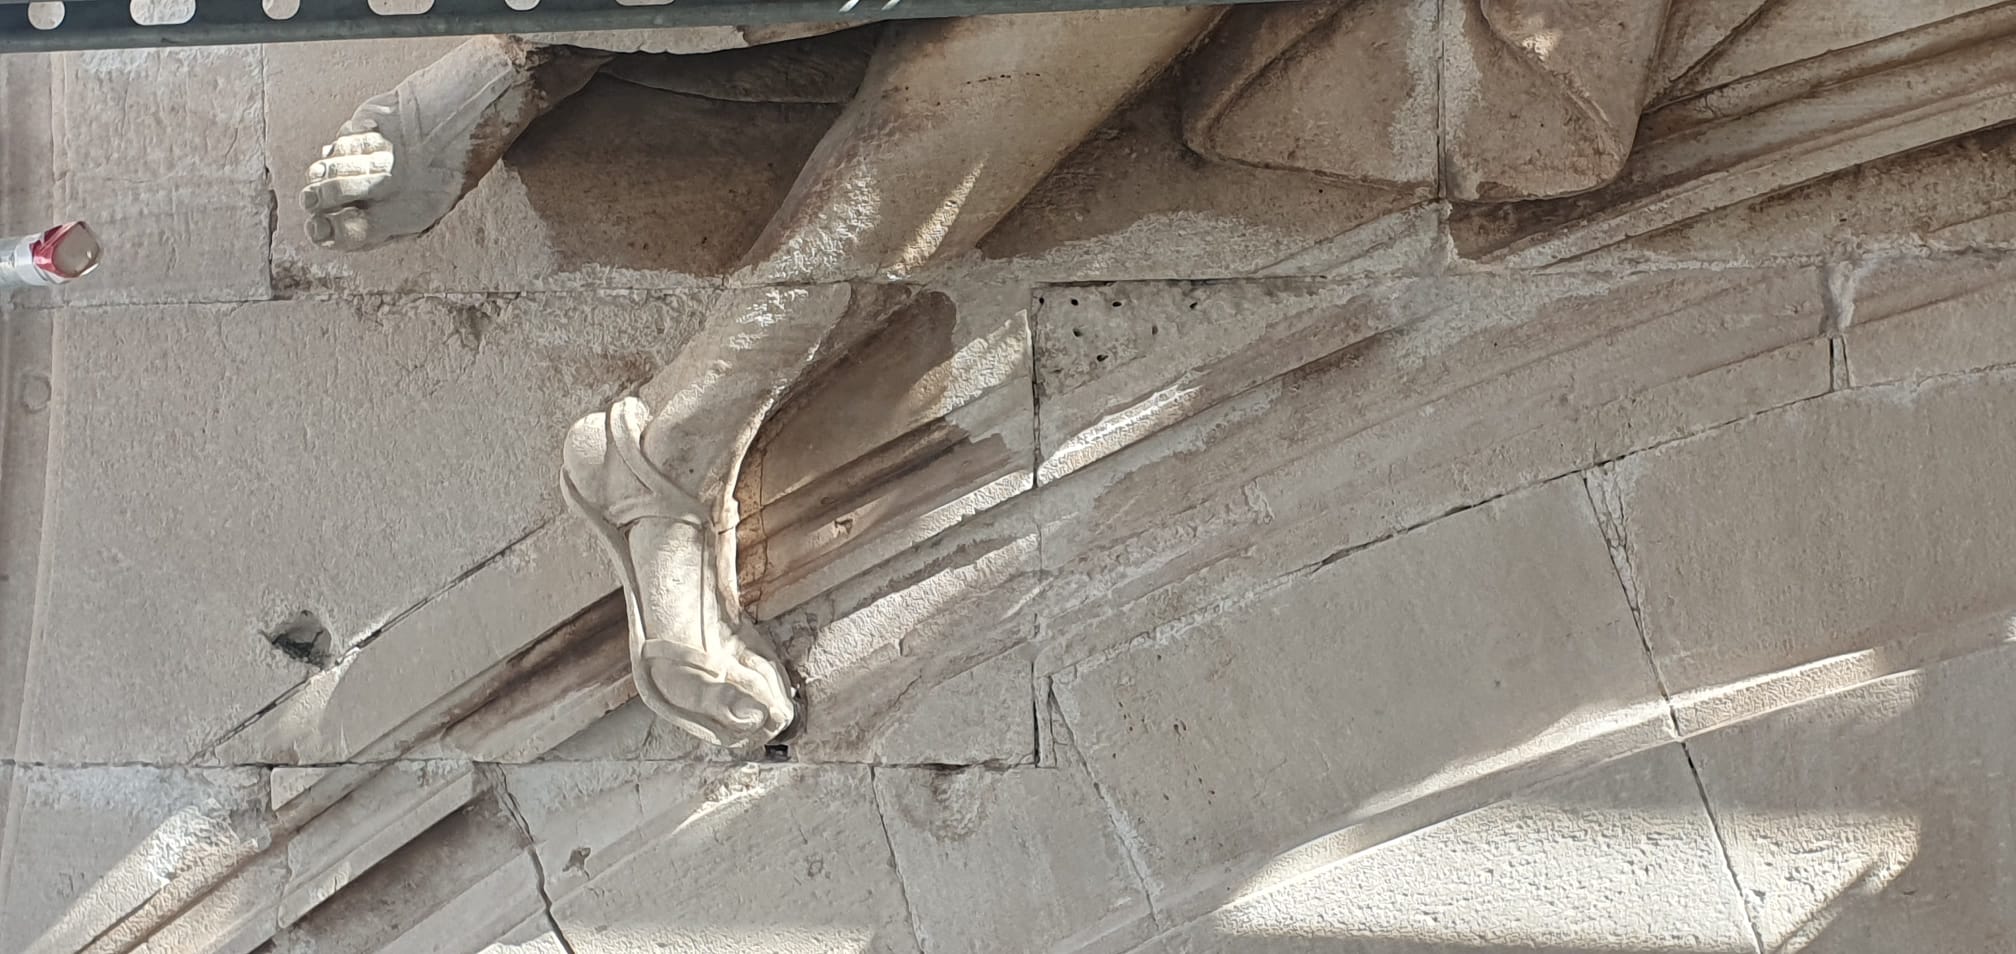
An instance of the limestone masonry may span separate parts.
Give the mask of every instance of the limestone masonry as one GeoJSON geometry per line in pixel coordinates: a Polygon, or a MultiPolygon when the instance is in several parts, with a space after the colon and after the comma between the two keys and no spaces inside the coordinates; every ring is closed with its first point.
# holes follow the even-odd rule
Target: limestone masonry
{"type": "Polygon", "coordinates": [[[0,232],[84,219],[105,247],[92,275],[0,302],[0,954],[1488,954],[2000,954],[2016,945],[2016,0],[1300,0],[1282,3],[925,21],[20,55],[0,58],[0,232]]]}

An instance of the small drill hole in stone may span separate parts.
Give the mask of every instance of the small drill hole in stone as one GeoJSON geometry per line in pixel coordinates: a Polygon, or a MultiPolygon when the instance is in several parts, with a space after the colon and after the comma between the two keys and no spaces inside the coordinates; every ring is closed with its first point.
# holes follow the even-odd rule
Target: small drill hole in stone
{"type": "Polygon", "coordinates": [[[321,668],[327,668],[333,660],[333,638],[322,622],[311,612],[304,610],[264,635],[270,644],[289,658],[321,668]]]}
{"type": "Polygon", "coordinates": [[[1103,362],[1108,361],[1109,355],[1105,354],[1099,354],[1095,356],[1097,362],[1103,362]]]}
{"type": "Polygon", "coordinates": [[[1151,336],[1159,335],[1159,325],[1151,325],[1151,336]]]}
{"type": "Polygon", "coordinates": [[[1079,300],[1075,298],[1069,299],[1069,304],[1074,307],[1080,304],[1079,300]]]}
{"type": "Polygon", "coordinates": [[[1123,302],[1116,300],[1111,303],[1111,307],[1116,308],[1123,307],[1123,302]]]}
{"type": "Polygon", "coordinates": [[[1073,328],[1072,333],[1073,337],[1083,338],[1083,333],[1082,329],[1073,328]]]}

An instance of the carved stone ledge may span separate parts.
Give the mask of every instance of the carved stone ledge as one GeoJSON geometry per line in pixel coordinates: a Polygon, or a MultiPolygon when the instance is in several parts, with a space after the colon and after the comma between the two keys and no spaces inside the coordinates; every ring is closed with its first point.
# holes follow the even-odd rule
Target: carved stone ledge
{"type": "Polygon", "coordinates": [[[607,597],[542,639],[430,703],[393,730],[274,805],[257,849],[178,873],[145,902],[106,924],[85,953],[110,954],[155,950],[187,954],[247,954],[287,925],[300,921],[485,790],[470,761],[434,757],[447,750],[489,760],[529,759],[572,735],[633,696],[620,600],[607,597]],[[174,938],[173,947],[149,947],[159,938],[174,938]]]}
{"type": "Polygon", "coordinates": [[[1617,181],[1587,194],[1544,202],[1459,207],[1449,223],[1458,251],[1467,257],[1514,266],[1539,266],[1572,259],[1748,199],[1770,194],[1850,167],[2016,119],[2016,5],[2000,5],[1810,61],[1795,63],[1666,105],[1645,118],[1639,145],[1617,181]]]}

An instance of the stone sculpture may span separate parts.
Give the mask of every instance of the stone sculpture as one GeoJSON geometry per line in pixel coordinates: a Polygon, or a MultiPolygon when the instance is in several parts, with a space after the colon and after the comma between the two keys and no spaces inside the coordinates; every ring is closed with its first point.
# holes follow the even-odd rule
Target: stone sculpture
{"type": "MultiPolygon", "coordinates": [[[[326,248],[363,250],[426,232],[450,212],[534,119],[575,92],[619,53],[714,54],[668,61],[651,83],[726,100],[846,103],[718,299],[701,333],[645,391],[577,422],[564,443],[564,495],[602,534],[623,582],[639,693],[657,714],[723,746],[770,742],[795,720],[794,693],[777,653],[744,616],[736,588],[733,490],[743,454],[775,401],[811,362],[850,304],[841,281],[894,281],[973,246],[1110,114],[1186,53],[1183,137],[1205,159],[1285,169],[1470,204],[1450,226],[1457,245],[1484,256],[1568,254],[1675,221],[1708,189],[1723,203],[1788,184],[1755,172],[1758,162],[1789,152],[1808,164],[1790,181],[2007,118],[2008,108],[1923,111],[1926,85],[1900,73],[1932,59],[1976,56],[1963,45],[1897,40],[1885,74],[1863,62],[1882,37],[1936,29],[1994,36],[2011,30],[2009,10],[1868,24],[1859,48],[1775,51],[1757,0],[1630,0],[1597,6],[1564,0],[1318,0],[1234,8],[1169,8],[890,23],[873,35],[829,25],[475,39],[361,106],[307,173],[308,235],[326,248]],[[1788,135],[1813,125],[1794,116],[1770,121],[1771,136],[1703,148],[1689,137],[1708,120],[1732,129],[1745,111],[1796,110],[1810,100],[1829,125],[1822,136],[1788,135]],[[1862,111],[1814,99],[1853,83],[1875,84],[1862,111]],[[1726,75],[1755,50],[1762,83],[1726,75]],[[1904,111],[1920,125],[1898,134],[1877,118],[1904,111]],[[1743,28],[1749,47],[1717,45],[1743,28]],[[1577,196],[1618,194],[1584,209],[1577,196]]],[[[1937,74],[1996,91],[2015,67],[1991,57],[1937,74]]]]}
{"type": "MultiPolygon", "coordinates": [[[[795,718],[789,681],[774,650],[744,617],[734,591],[731,488],[742,451],[772,403],[810,360],[840,314],[831,297],[814,290],[773,286],[860,276],[899,277],[937,255],[969,247],[1111,111],[1197,39],[1217,14],[1210,9],[1166,9],[895,24],[876,50],[866,78],[736,277],[748,291],[728,293],[702,333],[661,378],[678,384],[652,404],[634,396],[577,423],[565,442],[563,478],[568,500],[602,532],[624,584],[640,695],[656,712],[704,739],[726,746],[769,741],[795,718]]],[[[584,84],[606,55],[504,36],[473,40],[362,107],[309,172],[310,236],[335,248],[365,248],[423,232],[448,212],[532,119],[584,84]]],[[[698,51],[759,39],[752,30],[672,38],[658,49],[698,51]]]]}

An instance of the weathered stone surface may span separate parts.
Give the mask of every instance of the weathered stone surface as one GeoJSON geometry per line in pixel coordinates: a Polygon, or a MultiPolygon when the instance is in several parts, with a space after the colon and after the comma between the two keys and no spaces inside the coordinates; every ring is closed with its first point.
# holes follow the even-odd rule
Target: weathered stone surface
{"type": "Polygon", "coordinates": [[[1748,24],[1759,11],[1774,0],[1688,0],[1669,5],[1665,34],[1660,44],[1658,64],[1654,72],[1652,87],[1656,99],[1663,99],[1676,82],[1712,53],[1735,32],[1748,24]]]}
{"type": "Polygon", "coordinates": [[[2002,126],[1855,166],[1790,189],[1735,204],[1619,244],[1582,260],[1593,266],[1718,262],[1763,262],[1788,259],[1818,260],[1904,248],[1960,249],[2016,247],[2016,140],[2016,126],[2002,126]]]}
{"type": "Polygon", "coordinates": [[[222,763],[331,763],[349,760],[421,709],[549,631],[610,589],[605,567],[587,528],[573,521],[553,521],[512,545],[434,598],[392,621],[367,645],[332,668],[312,674],[304,685],[217,746],[213,756],[222,763]]]}
{"type": "Polygon", "coordinates": [[[0,844],[0,883],[5,885],[5,903],[0,905],[0,945],[11,951],[62,954],[82,949],[126,913],[173,889],[178,876],[226,871],[266,844],[263,773],[256,770],[206,770],[134,766],[67,768],[13,766],[0,770],[7,789],[0,844]]]}
{"type": "Polygon", "coordinates": [[[1496,501],[1353,553],[1184,622],[1155,631],[1056,676],[1054,690],[1072,737],[1113,808],[1159,910],[1210,909],[1268,864],[1292,852],[1333,856],[1484,803],[1519,778],[1545,777],[1608,752],[1644,745],[1669,731],[1667,717],[1588,498],[1577,480],[1564,480],[1496,501]],[[1252,785],[1265,779],[1267,809],[1255,812],[1252,785]],[[1237,706],[1205,705],[1212,699],[1240,699],[1237,706]]]}
{"type": "Polygon", "coordinates": [[[37,599],[43,573],[42,540],[49,486],[50,402],[53,398],[52,359],[53,327],[50,313],[24,310],[0,310],[0,475],[0,595],[0,731],[6,757],[15,758],[32,647],[39,639],[37,599]]]}
{"type": "Polygon", "coordinates": [[[1332,354],[1407,322],[1413,313],[1367,306],[1384,292],[1368,283],[1324,285],[1282,280],[1246,283],[1127,283],[1047,288],[1039,296],[1033,327],[1038,392],[1041,403],[1039,446],[1043,462],[1038,475],[1045,484],[1188,417],[1252,389],[1320,355],[1332,354]]]}
{"type": "Polygon", "coordinates": [[[1685,94],[1713,88],[1776,68],[1916,29],[1996,4],[1997,0],[1924,0],[1904,5],[1877,0],[1777,0],[1764,4],[1754,4],[1755,16],[1731,33],[1672,92],[1685,94]]]}
{"type": "Polygon", "coordinates": [[[967,770],[885,769],[876,772],[876,787],[923,950],[937,952],[1048,951],[1127,952],[1154,932],[1146,898],[1103,804],[1081,766],[1064,769],[967,770]]]}
{"type": "Polygon", "coordinates": [[[187,759],[314,670],[269,644],[267,636],[305,611],[328,632],[328,653],[337,656],[557,514],[551,458],[563,423],[602,400],[654,355],[635,349],[673,345],[686,313],[674,303],[593,296],[562,301],[524,297],[511,303],[430,299],[384,306],[282,301],[244,306],[107,309],[66,314],[58,344],[52,437],[71,455],[53,495],[44,551],[51,568],[28,676],[21,752],[37,760],[187,759]]]}
{"type": "Polygon", "coordinates": [[[919,289],[856,287],[850,320],[863,326],[836,331],[835,357],[814,370],[764,424],[742,466],[736,493],[740,513],[738,565],[743,596],[759,619],[778,615],[1029,487],[1034,421],[1029,372],[1028,287],[1020,282],[985,282],[919,289]]]}
{"type": "Polygon", "coordinates": [[[639,700],[633,699],[597,720],[581,732],[563,741],[546,754],[545,758],[563,762],[602,761],[683,761],[732,760],[732,755],[668,725],[639,700]]]}
{"type": "Polygon", "coordinates": [[[356,878],[300,919],[284,927],[274,938],[274,954],[400,954],[477,949],[488,940],[506,938],[527,922],[542,927],[546,924],[536,868],[514,816],[495,794],[486,793],[414,836],[384,861],[353,874],[356,878]]]}
{"type": "MultiPolygon", "coordinates": [[[[2010,821],[1991,798],[2008,773],[2011,586],[2007,421],[2016,410],[2016,174],[2010,171],[2016,4],[2004,2],[1373,0],[1246,6],[1153,82],[1172,32],[1215,12],[1104,14],[1038,24],[1037,44],[897,65],[881,135],[813,152],[854,74],[815,75],[823,101],[732,103],[779,50],[626,60],[531,128],[463,207],[418,243],[342,260],[301,237],[300,177],[351,109],[458,40],[37,57],[0,60],[0,216],[24,230],[82,214],[107,234],[107,268],[81,284],[9,300],[0,358],[0,770],[0,950],[55,954],[1080,951],[1139,954],[1314,951],[1992,951],[2009,931],[2010,821]],[[780,205],[803,223],[759,276],[827,301],[824,356],[762,432],[736,489],[741,594],[803,682],[803,723],[776,748],[736,752],[700,745],[637,703],[616,584],[551,494],[560,426],[648,377],[647,396],[692,379],[658,374],[780,205]],[[1042,95],[995,96],[1039,60],[1042,95]],[[940,66],[1004,65],[939,90],[940,66]]],[[[836,35],[865,51],[896,29],[836,35]]],[[[753,425],[709,401],[725,433],[753,425]]]]}
{"type": "Polygon", "coordinates": [[[829,105],[726,103],[601,78],[530,129],[495,170],[432,232],[408,243],[361,254],[339,254],[313,246],[302,232],[306,214],[298,198],[309,165],[358,105],[460,42],[460,39],[280,45],[268,48],[270,175],[280,198],[274,224],[274,284],[283,289],[500,291],[546,288],[679,286],[737,265],[836,111],[829,105]]]}
{"type": "Polygon", "coordinates": [[[1565,951],[1752,951],[1755,945],[1739,897],[1685,756],[1676,745],[1665,745],[1535,789],[1338,861],[1300,881],[1263,891],[1163,935],[1142,954],[1205,954],[1229,950],[1267,954],[1347,950],[1375,954],[1488,949],[1565,951]]]}
{"type": "Polygon", "coordinates": [[[1375,4],[1325,2],[1229,9],[1202,48],[1182,66],[1186,78],[1184,120],[1187,144],[1211,159],[1269,168],[1320,172],[1338,179],[1385,186],[1428,198],[1436,178],[1441,39],[1436,30],[1441,0],[1409,0],[1375,4]]]}
{"type": "Polygon", "coordinates": [[[1621,0],[1595,8],[1556,0],[1500,0],[1445,2],[1438,19],[1442,56],[1440,156],[1442,187],[1450,199],[1491,202],[1576,194],[1602,185],[1616,176],[1632,150],[1669,4],[1655,0],[1621,0]]]}
{"type": "MultiPolygon", "coordinates": [[[[275,906],[286,884],[287,872],[284,853],[267,850],[236,871],[225,882],[179,913],[161,912],[165,920],[132,950],[139,954],[182,954],[189,951],[205,954],[249,954],[269,939],[273,932],[275,906]]],[[[122,924],[121,928],[101,937],[88,951],[117,950],[141,934],[122,924]]]]}
{"type": "Polygon", "coordinates": [[[1039,589],[1038,541],[1027,513],[1018,511],[974,521],[914,548],[772,625],[803,684],[804,726],[791,745],[800,758],[823,760],[961,764],[1026,762],[1034,756],[1034,704],[1029,645],[1037,627],[1032,602],[1039,589]]]}
{"type": "MultiPolygon", "coordinates": [[[[1210,291],[1245,322],[1282,329],[1169,336],[1168,346],[1198,348],[1194,357],[1158,354],[1165,336],[1138,332],[1193,319],[1187,307],[1123,309],[1133,342],[1152,342],[1139,358],[1140,376],[1123,367],[1127,388],[1083,384],[1085,411],[1068,392],[1061,400],[1067,420],[1150,403],[1153,395],[1189,379],[1207,384],[1270,379],[1156,434],[1120,430],[1071,460],[1083,469],[1045,487],[1033,506],[1043,516],[1045,672],[1336,554],[1525,485],[1827,390],[1830,356],[1821,339],[1821,277],[1811,269],[1641,276],[1619,282],[1580,277],[1434,279],[1357,287],[1226,287],[1210,291]],[[1302,354],[1289,346],[1302,326],[1331,341],[1302,354]]],[[[1045,380],[1097,379],[1097,353],[1075,348],[1037,354],[1045,380]]]]}
{"type": "Polygon", "coordinates": [[[2016,119],[2008,93],[2016,88],[2016,9],[1998,6],[1805,62],[1696,98],[1673,103],[1644,117],[1639,142],[1618,177],[1589,192],[1549,201],[1459,207],[1450,218],[1450,233],[1458,252],[1466,257],[1517,266],[1543,266],[1585,256],[1726,207],[1775,193],[1843,170],[2016,119]]]}
{"type": "Polygon", "coordinates": [[[1810,950],[1852,954],[1912,950],[1989,950],[2005,942],[2016,926],[2007,898],[2016,887],[2016,817],[1999,796],[2016,770],[2016,708],[2009,705],[2009,687],[2016,678],[2016,650],[2005,643],[1991,650],[1878,680],[1697,738],[1690,743],[1744,897],[1766,950],[1810,950]]]}
{"type": "Polygon", "coordinates": [[[568,947],[557,932],[548,929],[525,932],[521,935],[502,939],[482,949],[480,954],[570,954],[568,947]]]}
{"type": "Polygon", "coordinates": [[[1925,259],[1902,259],[1876,265],[1854,275],[1851,294],[1852,320],[1844,334],[1848,380],[1857,386],[1918,379],[2016,364],[2016,258],[1966,256],[1925,259]]]}
{"type": "MultiPolygon", "coordinates": [[[[60,297],[72,303],[245,301],[269,298],[267,251],[273,197],[265,180],[264,50],[253,46],[185,49],[102,51],[68,54],[58,59],[55,91],[58,216],[88,221],[109,249],[106,263],[86,281],[62,288],[60,297]]],[[[20,228],[47,227],[38,221],[20,228]]]]}
{"type": "Polygon", "coordinates": [[[558,927],[576,953],[647,949],[686,952],[757,949],[793,954],[833,951],[916,952],[903,894],[866,766],[710,766],[595,762],[533,764],[506,770],[510,795],[532,832],[558,927]]]}
{"type": "MultiPolygon", "coordinates": [[[[50,109],[59,55],[15,53],[0,61],[0,126],[9,132],[0,145],[0,216],[23,232],[35,226],[27,223],[54,223],[58,218],[53,209],[55,184],[53,116],[50,109]]],[[[18,292],[0,292],[0,303],[18,292]]]]}
{"type": "Polygon", "coordinates": [[[1745,704],[1748,682],[1837,657],[1851,661],[1874,655],[1833,678],[1864,678],[1894,669],[1883,657],[1939,657],[1996,638],[2016,600],[2008,540],[2016,507],[2016,485],[2004,477],[2016,464],[2016,446],[1982,436],[2000,432],[2016,404],[2016,375],[1993,373],[1853,390],[1808,401],[1624,459],[1613,472],[1624,550],[1648,638],[1668,690],[1706,695],[1699,717],[1682,705],[1683,729],[1783,702],[1766,686],[1745,704]]]}
{"type": "Polygon", "coordinates": [[[288,883],[276,910],[279,926],[291,925],[476,796],[476,768],[463,762],[389,763],[340,802],[317,817],[286,844],[288,883]]]}
{"type": "Polygon", "coordinates": [[[1412,192],[1387,186],[1321,180],[1293,172],[1203,161],[1182,144],[1178,79],[1172,75],[1084,143],[979,244],[988,259],[1010,259],[1013,273],[1036,281],[1097,281],[1181,276],[1200,278],[1243,276],[1283,269],[1292,274],[1349,274],[1419,267],[1436,246],[1434,217],[1406,214],[1421,201],[1412,192]]]}

